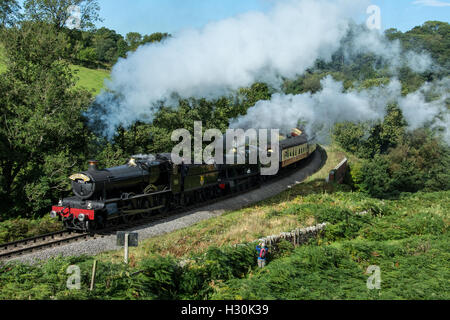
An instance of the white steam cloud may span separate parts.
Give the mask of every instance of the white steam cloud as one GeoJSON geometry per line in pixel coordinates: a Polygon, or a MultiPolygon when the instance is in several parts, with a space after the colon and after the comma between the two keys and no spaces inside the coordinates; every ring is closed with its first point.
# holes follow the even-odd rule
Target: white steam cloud
{"type": "Polygon", "coordinates": [[[351,43],[344,45],[344,52],[348,59],[350,59],[358,54],[365,53],[370,53],[382,58],[389,63],[391,72],[395,73],[400,68],[407,65],[414,72],[422,73],[432,68],[433,64],[431,56],[427,53],[418,53],[410,51],[404,53],[402,46],[399,40],[390,41],[382,34],[377,31],[365,29],[360,29],[354,37],[351,43]]]}
{"type": "Polygon", "coordinates": [[[446,142],[450,144],[450,115],[446,105],[446,99],[450,98],[449,90],[450,79],[446,79],[434,84],[426,84],[419,90],[404,97],[401,95],[402,87],[398,80],[393,80],[387,85],[358,91],[356,90],[344,91],[342,82],[336,81],[329,75],[321,81],[322,90],[314,94],[309,93],[294,95],[273,94],[271,101],[259,101],[254,107],[250,108],[247,115],[239,118],[232,123],[233,128],[279,128],[287,130],[297,127],[299,121],[305,124],[308,134],[315,135],[319,142],[324,143],[329,142],[330,133],[336,123],[347,121],[353,122],[382,120],[386,114],[386,106],[390,103],[397,103],[403,114],[411,130],[427,125],[433,128],[441,128],[446,142]],[[432,92],[440,98],[427,102],[427,96],[432,92]]]}
{"type": "MultiPolygon", "coordinates": [[[[162,102],[166,105],[177,106],[179,98],[203,98],[212,99],[231,94],[240,88],[250,86],[256,82],[264,82],[277,89],[284,78],[294,78],[313,66],[318,59],[329,62],[338,49],[343,49],[346,57],[350,58],[361,53],[371,53],[383,58],[394,71],[406,64],[418,73],[431,69],[432,61],[429,55],[403,51],[399,41],[389,42],[380,32],[364,29],[356,30],[350,41],[344,42],[354,24],[351,19],[365,13],[370,0],[287,0],[277,2],[268,13],[252,12],[209,24],[200,30],[185,30],[161,43],[142,46],[114,66],[106,91],[97,97],[96,108],[92,108],[90,118],[100,119],[107,126],[105,133],[111,138],[118,126],[128,127],[136,121],[152,122],[155,105],[162,102]]],[[[443,101],[428,103],[421,92],[401,98],[401,84],[394,80],[387,86],[359,92],[353,91],[344,94],[342,84],[327,76],[322,82],[323,90],[315,94],[289,95],[275,94],[270,101],[261,101],[248,111],[248,115],[235,121],[233,127],[274,128],[291,128],[296,126],[299,119],[307,120],[310,132],[315,132],[325,140],[334,123],[344,121],[382,120],[387,102],[397,101],[411,126],[415,127],[427,120],[435,119],[442,109],[443,101]],[[425,107],[414,113],[420,106],[425,107]]],[[[438,120],[448,126],[448,116],[438,120]]]]}
{"type": "Polygon", "coordinates": [[[364,12],[369,4],[368,0],[295,0],[278,2],[269,13],[252,12],[224,20],[211,23],[199,30],[185,30],[162,43],[143,46],[115,65],[112,71],[111,80],[107,85],[109,91],[114,92],[115,98],[109,93],[100,94],[96,103],[106,107],[108,113],[101,117],[113,132],[118,125],[128,126],[137,120],[152,121],[152,108],[155,103],[162,101],[175,106],[177,102],[174,96],[184,98],[194,97],[215,98],[228,94],[239,88],[249,86],[258,81],[265,82],[275,87],[281,83],[281,77],[292,78],[303,73],[307,68],[312,67],[317,59],[329,61],[332,55],[340,46],[340,40],[347,34],[350,18],[364,12]]]}

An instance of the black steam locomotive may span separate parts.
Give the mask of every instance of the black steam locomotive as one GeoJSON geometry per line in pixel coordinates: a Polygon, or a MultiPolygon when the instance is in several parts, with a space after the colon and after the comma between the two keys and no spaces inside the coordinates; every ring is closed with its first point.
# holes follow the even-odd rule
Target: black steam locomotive
{"type": "MultiPolygon", "coordinates": [[[[262,183],[261,164],[228,165],[206,164],[198,165],[176,164],[172,162],[170,153],[156,155],[141,155],[133,156],[125,165],[102,170],[98,169],[96,161],[90,161],[88,171],[70,176],[72,183],[73,197],[60,200],[58,204],[52,208],[51,216],[60,219],[68,230],[87,231],[92,232],[116,224],[158,213],[164,213],[171,209],[188,206],[224,195],[247,190],[262,183]]],[[[316,144],[310,141],[307,136],[295,128],[291,135],[280,142],[280,168],[284,168],[294,165],[314,153],[316,149],[316,144]]]]}

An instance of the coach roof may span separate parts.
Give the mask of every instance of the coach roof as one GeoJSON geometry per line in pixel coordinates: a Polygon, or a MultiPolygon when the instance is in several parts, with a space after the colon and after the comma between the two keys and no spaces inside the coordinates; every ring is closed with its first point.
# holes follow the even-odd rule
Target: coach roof
{"type": "Polygon", "coordinates": [[[281,149],[285,149],[301,145],[308,143],[308,137],[306,134],[302,134],[302,135],[295,137],[289,137],[284,140],[280,141],[280,145],[281,149]]]}

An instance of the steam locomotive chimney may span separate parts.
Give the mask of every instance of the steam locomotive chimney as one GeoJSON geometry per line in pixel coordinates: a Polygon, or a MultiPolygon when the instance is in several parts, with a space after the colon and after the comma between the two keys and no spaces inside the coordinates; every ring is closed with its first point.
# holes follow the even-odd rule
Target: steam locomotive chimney
{"type": "Polygon", "coordinates": [[[97,171],[98,169],[97,164],[98,166],[98,161],[96,160],[90,160],[89,163],[88,171],[97,171]]]}

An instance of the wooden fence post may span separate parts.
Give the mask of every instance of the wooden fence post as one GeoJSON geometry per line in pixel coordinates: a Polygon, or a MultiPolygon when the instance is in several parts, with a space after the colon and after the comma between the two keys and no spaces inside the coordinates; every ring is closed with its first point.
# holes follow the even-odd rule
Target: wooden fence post
{"type": "Polygon", "coordinates": [[[95,283],[96,268],[97,264],[97,260],[94,260],[94,262],[92,272],[91,282],[90,287],[90,291],[93,291],[95,283]]]}

